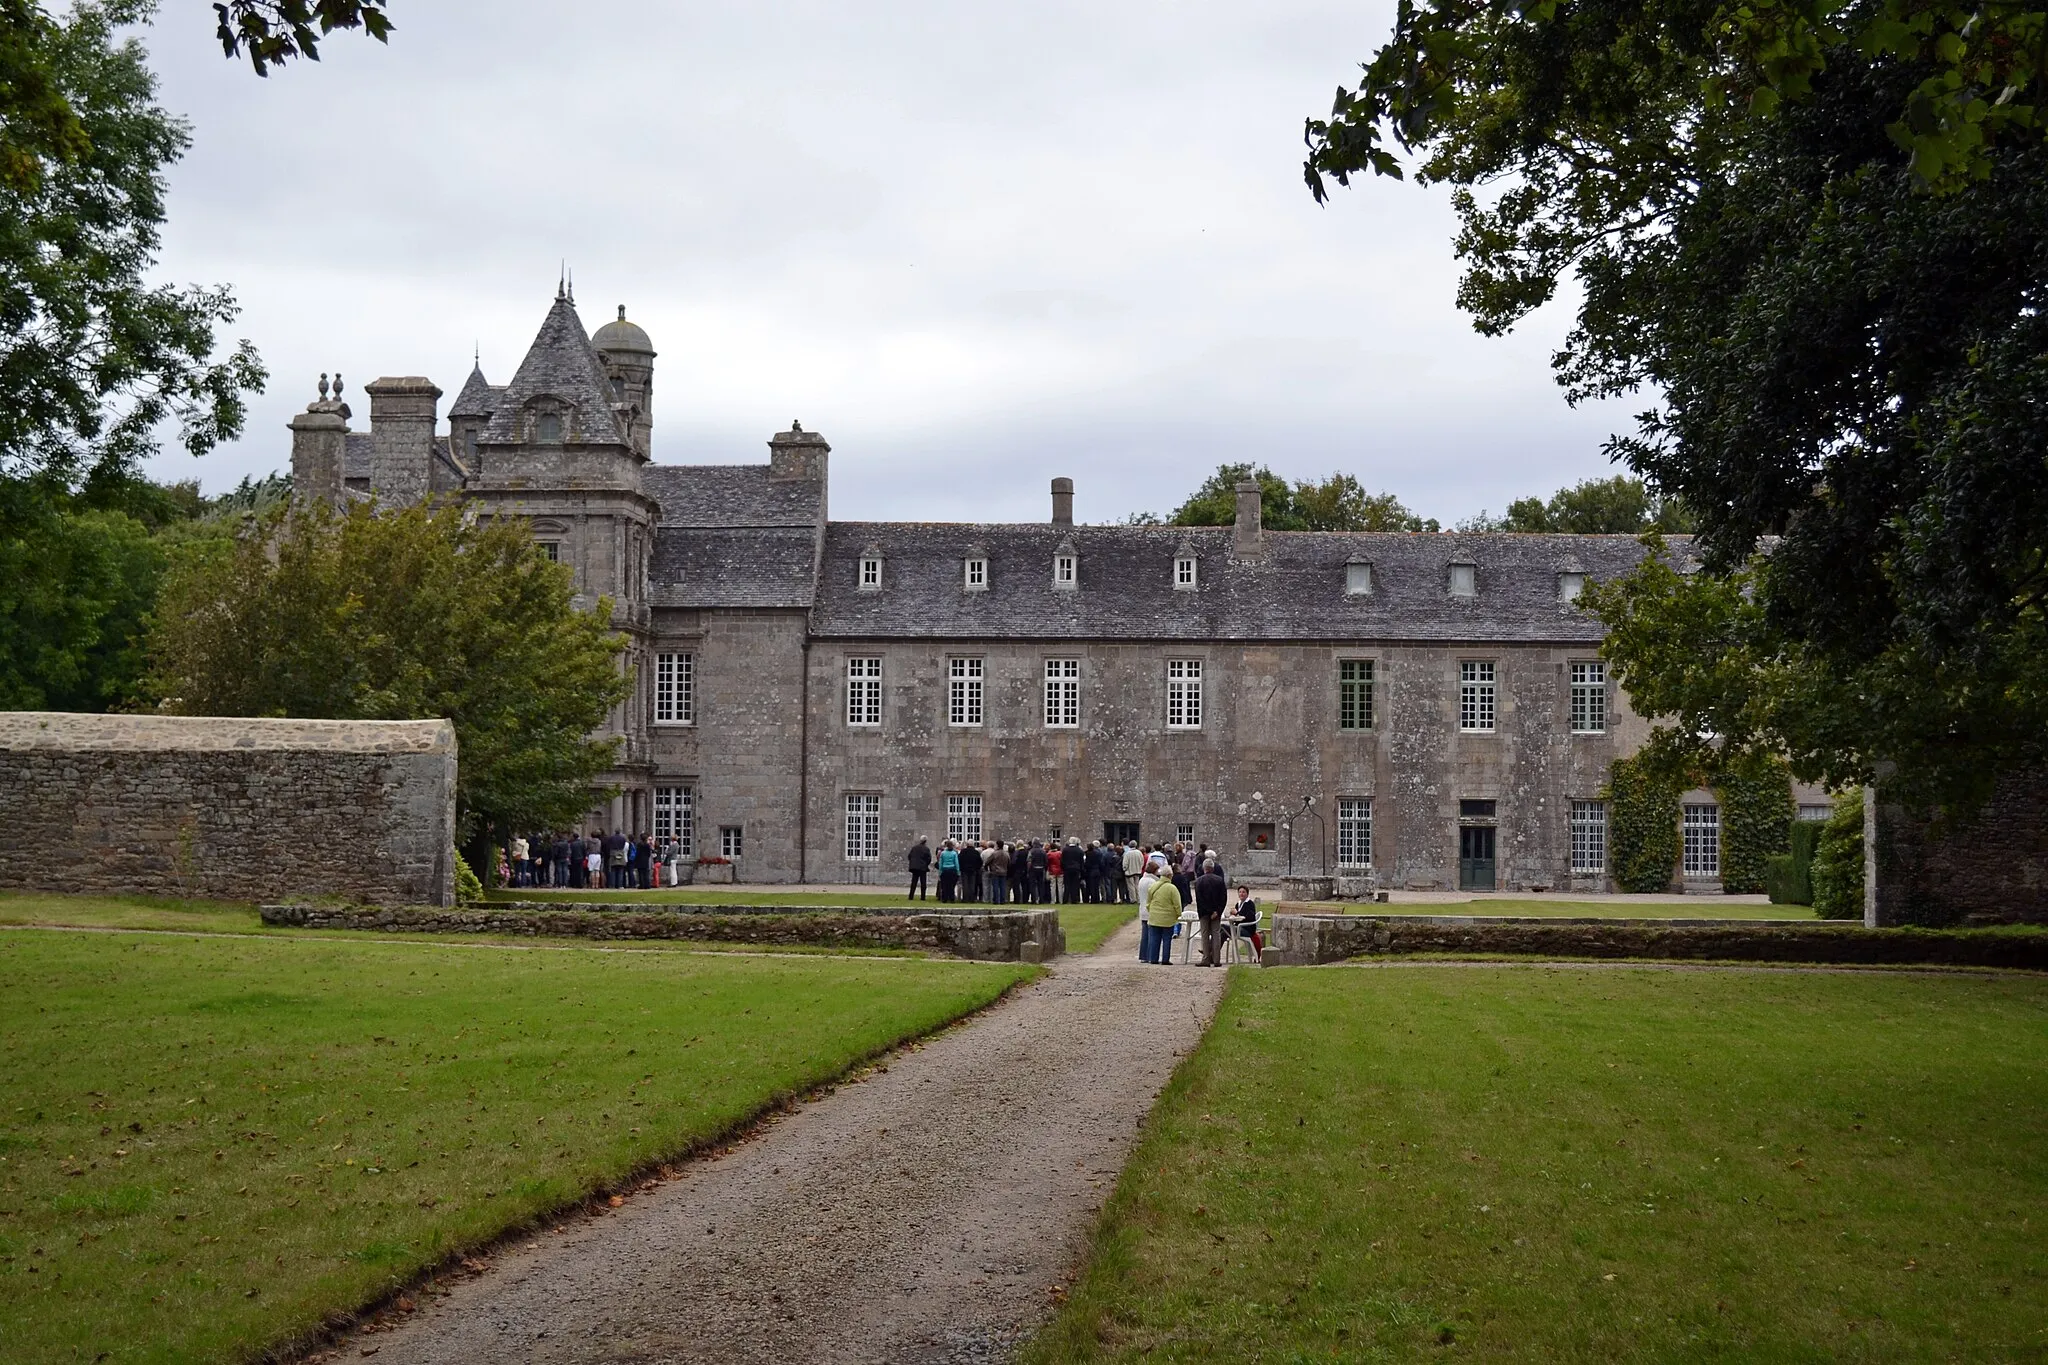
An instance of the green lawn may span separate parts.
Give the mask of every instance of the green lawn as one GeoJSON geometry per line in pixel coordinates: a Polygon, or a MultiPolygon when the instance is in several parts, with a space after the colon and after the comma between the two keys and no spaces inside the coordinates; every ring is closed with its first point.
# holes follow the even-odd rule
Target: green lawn
{"type": "Polygon", "coordinates": [[[264,927],[254,905],[229,902],[149,897],[68,896],[43,893],[0,892],[0,926],[44,924],[99,928],[152,929],[221,933],[287,934],[293,931],[264,927]]]}
{"type": "Polygon", "coordinates": [[[1119,926],[1136,919],[1135,905],[1079,904],[1058,906],[1067,952],[1076,954],[1093,953],[1119,926]]]}
{"type": "Polygon", "coordinates": [[[1641,901],[1622,896],[1576,901],[1503,897],[1480,897],[1470,901],[1423,903],[1397,901],[1388,903],[1348,902],[1287,903],[1281,907],[1281,913],[1346,913],[1380,915],[1424,915],[1628,919],[1657,919],[1810,920],[1815,918],[1810,906],[1754,904],[1717,897],[1700,897],[1681,903],[1641,901]]]}
{"type": "MultiPolygon", "coordinates": [[[[758,890],[744,886],[603,891],[503,889],[485,893],[491,901],[596,902],[645,904],[780,906],[902,906],[910,904],[900,892],[817,892],[758,890]]],[[[934,900],[916,908],[931,911],[943,908],[934,900]]]]}
{"type": "Polygon", "coordinates": [[[1025,1361],[1410,1360],[1647,1361],[2048,1360],[2048,979],[2013,976],[1713,972],[1562,968],[1334,968],[1236,972],[1211,1032],[1165,1093],[1106,1211],[1089,1269],[1025,1361]]]}
{"type": "Polygon", "coordinates": [[[726,1131],[777,1100],[837,1076],[866,1057],[987,1003],[1034,968],[921,960],[746,957],[676,951],[525,950],[343,938],[81,933],[0,930],[0,1357],[10,1362],[215,1360],[250,1353],[386,1291],[434,1261],[726,1131]]]}

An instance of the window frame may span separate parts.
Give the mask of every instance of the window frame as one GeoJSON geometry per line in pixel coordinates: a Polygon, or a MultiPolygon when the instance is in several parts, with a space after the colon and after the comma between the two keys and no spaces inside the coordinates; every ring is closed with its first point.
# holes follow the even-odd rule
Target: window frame
{"type": "Polygon", "coordinates": [[[1567,672],[1569,693],[1568,729],[1571,734],[1600,735],[1607,732],[1607,680],[1604,661],[1570,661],[1567,672]]]}
{"type": "Polygon", "coordinates": [[[878,555],[862,555],[858,561],[856,585],[858,591],[877,591],[881,588],[882,558],[878,555]]]}
{"type": "Polygon", "coordinates": [[[1497,663],[1493,660],[1460,660],[1459,667],[1458,723],[1461,734],[1497,734],[1499,677],[1497,663]]]}
{"type": "Polygon", "coordinates": [[[982,793],[947,793],[945,797],[945,816],[946,838],[958,842],[965,841],[978,842],[983,838],[984,822],[984,799],[982,793]]]}
{"type": "Polygon", "coordinates": [[[1716,803],[1686,803],[1681,811],[1682,874],[1685,878],[1718,879],[1722,874],[1721,807],[1716,803]],[[1711,843],[1705,836],[1711,832],[1711,843]]]}
{"type": "Polygon", "coordinates": [[[696,725],[695,696],[694,651],[657,651],[655,659],[653,725],[667,727],[687,728],[696,725]]]}
{"type": "Polygon", "coordinates": [[[1173,584],[1176,590],[1185,591],[1194,591],[1199,589],[1199,561],[1197,556],[1190,554],[1176,555],[1174,562],[1173,584]]]}
{"type": "Polygon", "coordinates": [[[1372,867],[1373,799],[1370,795],[1360,796],[1338,796],[1336,806],[1337,866],[1367,869],[1372,867]],[[1361,838],[1363,857],[1346,859],[1346,852],[1359,853],[1361,838]]]}
{"type": "Polygon", "coordinates": [[[720,856],[735,862],[744,858],[744,825],[721,825],[719,829],[719,842],[720,856]]]}
{"type": "Polygon", "coordinates": [[[880,831],[881,794],[877,792],[848,792],[843,795],[842,856],[846,862],[875,863],[880,861],[881,844],[880,831]]]}
{"type": "Polygon", "coordinates": [[[1166,730],[1188,732],[1201,730],[1204,717],[1204,660],[1198,657],[1167,660],[1166,730]]]}
{"type": "Polygon", "coordinates": [[[1369,658],[1339,658],[1338,662],[1338,730],[1348,733],[1370,732],[1376,728],[1376,660],[1369,658]],[[1362,696],[1362,722],[1357,713],[1361,708],[1357,703],[1362,696]],[[1346,676],[1362,670],[1362,676],[1346,676]]]}
{"type": "Polygon", "coordinates": [[[545,539],[536,539],[535,543],[541,554],[551,563],[561,563],[562,541],[557,538],[547,538],[545,539]]]}
{"type": "Polygon", "coordinates": [[[1055,590],[1068,591],[1078,589],[1078,553],[1070,550],[1063,550],[1055,553],[1053,561],[1052,585],[1055,590]]]}
{"type": "Polygon", "coordinates": [[[1345,564],[1345,596],[1368,596],[1373,594],[1375,588],[1374,577],[1374,564],[1366,561],[1350,561],[1345,564]]]}
{"type": "Polygon", "coordinates": [[[1448,596],[1460,598],[1475,598],[1479,595],[1476,563],[1465,561],[1454,561],[1448,567],[1446,590],[1448,596]],[[1464,587],[1461,591],[1461,576],[1464,587]]]}
{"type": "Polygon", "coordinates": [[[1568,824],[1571,874],[1575,876],[1605,875],[1607,871],[1609,826],[1608,802],[1600,799],[1581,800],[1573,799],[1568,803],[1568,824]]]}
{"type": "Polygon", "coordinates": [[[1042,718],[1044,729],[1078,729],[1080,725],[1080,709],[1079,690],[1081,660],[1075,656],[1046,658],[1042,670],[1042,718]]]}
{"type": "Polygon", "coordinates": [[[963,591],[978,592],[988,590],[988,560],[983,556],[967,556],[963,562],[963,591]]]}
{"type": "Polygon", "coordinates": [[[654,789],[652,808],[652,831],[657,841],[665,841],[672,836],[677,840],[684,858],[696,857],[695,828],[695,789],[693,783],[656,784],[654,789]]]}
{"type": "Polygon", "coordinates": [[[985,721],[985,656],[947,656],[947,712],[949,728],[981,728],[985,721]]]}
{"type": "Polygon", "coordinates": [[[879,729],[883,723],[883,657],[870,655],[846,656],[844,670],[845,698],[844,717],[846,726],[851,729],[879,729]]]}
{"type": "Polygon", "coordinates": [[[1586,574],[1576,570],[1568,570],[1559,572],[1557,579],[1557,588],[1558,598],[1561,603],[1569,605],[1576,604],[1582,595],[1586,584],[1586,574]]]}

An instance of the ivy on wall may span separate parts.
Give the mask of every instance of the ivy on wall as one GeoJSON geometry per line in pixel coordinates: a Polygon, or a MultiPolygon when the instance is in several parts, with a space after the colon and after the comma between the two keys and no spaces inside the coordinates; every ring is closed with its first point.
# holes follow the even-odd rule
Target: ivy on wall
{"type": "Polygon", "coordinates": [[[1721,808],[1721,878],[1724,891],[1735,895],[1765,891],[1769,859],[1787,851],[1790,823],[1795,812],[1788,765],[1774,757],[1743,757],[1710,771],[1698,771],[1653,740],[1641,753],[1611,762],[1608,781],[1610,866],[1615,884],[1625,892],[1648,893],[1670,891],[1679,874],[1681,792],[1692,786],[1714,790],[1721,808]]]}
{"type": "Polygon", "coordinates": [[[1610,864],[1614,881],[1623,891],[1642,893],[1661,892],[1670,889],[1679,855],[1679,802],[1681,787],[1648,750],[1632,757],[1615,759],[1610,766],[1608,787],[1610,864]]]}
{"type": "Polygon", "coordinates": [[[1795,815],[1788,764],[1773,756],[1739,758],[1712,775],[1711,785],[1721,806],[1721,881],[1727,894],[1750,894],[1767,890],[1768,859],[1789,852],[1790,825],[1795,815]]]}

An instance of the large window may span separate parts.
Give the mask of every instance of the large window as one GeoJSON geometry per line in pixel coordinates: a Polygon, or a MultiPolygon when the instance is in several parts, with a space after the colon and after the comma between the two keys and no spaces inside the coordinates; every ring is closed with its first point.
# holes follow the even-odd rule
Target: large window
{"type": "Polygon", "coordinates": [[[849,657],[846,664],[846,724],[851,727],[878,727],[882,722],[882,659],[878,657],[849,657]]]}
{"type": "Polygon", "coordinates": [[[1687,805],[1683,809],[1683,873],[1689,877],[1718,877],[1720,873],[1720,823],[1718,806],[1710,804],[1687,805]]]}
{"type": "Polygon", "coordinates": [[[654,719],[657,724],[694,725],[694,658],[692,654],[663,652],[656,657],[654,719]]]}
{"type": "Polygon", "coordinates": [[[1571,871],[1575,874],[1597,874],[1605,872],[1607,859],[1607,804],[1599,800],[1570,802],[1571,871]]]}
{"type": "Polygon", "coordinates": [[[946,796],[946,838],[956,841],[979,841],[982,837],[982,796],[962,794],[946,796]]]}
{"type": "Polygon", "coordinates": [[[1369,867],[1372,860],[1372,803],[1370,797],[1340,797],[1338,801],[1337,822],[1337,861],[1340,866],[1355,867],[1369,867]]]}
{"type": "Polygon", "coordinates": [[[683,857],[695,857],[694,830],[694,788],[686,785],[658,786],[654,790],[653,831],[656,840],[665,843],[671,839],[678,841],[683,857]]]}
{"type": "Polygon", "coordinates": [[[1339,729],[1350,731],[1371,730],[1374,725],[1374,692],[1375,666],[1372,660],[1339,660],[1339,729]]]}
{"type": "Polygon", "coordinates": [[[1604,661],[1575,662],[1570,665],[1570,728],[1573,733],[1603,733],[1606,728],[1606,705],[1607,699],[1604,661]]]}
{"type": "Polygon", "coordinates": [[[1045,661],[1043,692],[1045,726],[1049,728],[1077,728],[1079,724],[1079,703],[1078,699],[1080,664],[1078,659],[1049,659],[1045,661]]]}
{"type": "Polygon", "coordinates": [[[1496,709],[1496,679],[1495,664],[1490,661],[1465,661],[1460,664],[1460,729],[1470,733],[1489,733],[1495,731],[1496,709]]]}
{"type": "Polygon", "coordinates": [[[844,844],[846,861],[877,862],[880,856],[880,795],[875,793],[850,793],[844,797],[844,844]]]}
{"type": "Polygon", "coordinates": [[[948,721],[952,726],[979,726],[983,724],[983,702],[984,660],[978,657],[953,657],[949,661],[948,721]]]}
{"type": "Polygon", "coordinates": [[[1167,723],[1168,729],[1199,729],[1202,723],[1203,708],[1202,703],[1203,664],[1201,660],[1168,660],[1168,692],[1167,723]]]}

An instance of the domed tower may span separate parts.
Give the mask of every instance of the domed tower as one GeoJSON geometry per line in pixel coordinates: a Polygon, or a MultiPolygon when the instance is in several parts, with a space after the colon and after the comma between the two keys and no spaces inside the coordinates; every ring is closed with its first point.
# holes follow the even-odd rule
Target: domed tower
{"type": "Polygon", "coordinates": [[[603,362],[612,389],[613,401],[621,415],[621,425],[627,428],[631,446],[642,462],[651,458],[651,393],[653,362],[656,354],[645,331],[627,319],[625,305],[619,305],[617,318],[599,328],[590,341],[603,362]]]}

